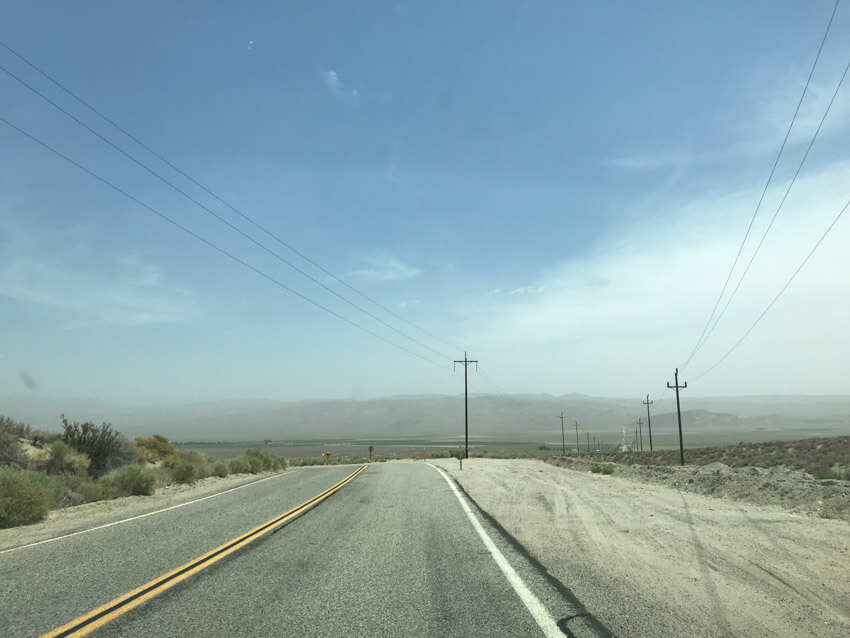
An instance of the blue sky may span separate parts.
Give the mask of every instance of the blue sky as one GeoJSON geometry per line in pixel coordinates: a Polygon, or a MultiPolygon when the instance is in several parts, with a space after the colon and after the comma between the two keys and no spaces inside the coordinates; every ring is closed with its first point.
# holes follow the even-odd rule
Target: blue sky
{"type": "MultiPolygon", "coordinates": [[[[463,381],[451,363],[465,351],[482,363],[473,390],[624,396],[657,395],[696,345],[750,221],[826,28],[834,2],[478,2],[176,3],[22,2],[5,2],[0,13],[0,40],[228,202],[338,277],[417,327],[401,322],[269,238],[88,111],[3,47],[0,64],[257,241],[420,343],[413,342],[347,304],[250,242],[91,134],[12,78],[0,71],[0,115],[110,182],[283,284],[417,356],[344,322],[235,263],[0,122],[0,396],[84,396],[144,405],[231,398],[309,399],[460,392],[463,381]]],[[[841,219],[769,314],[720,366],[700,376],[728,351],[782,287],[850,197],[850,87],[841,87],[816,142],[740,289],[707,342],[682,371],[693,395],[850,393],[845,363],[850,352],[850,216],[841,219]]],[[[850,6],[841,2],[791,136],[742,255],[741,272],[782,198],[850,58],[850,6]]]]}

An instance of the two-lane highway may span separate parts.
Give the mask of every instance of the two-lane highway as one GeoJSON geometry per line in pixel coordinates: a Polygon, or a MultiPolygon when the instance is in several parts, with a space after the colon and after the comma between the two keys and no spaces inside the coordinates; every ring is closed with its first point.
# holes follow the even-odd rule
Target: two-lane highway
{"type": "MultiPolygon", "coordinates": [[[[90,635],[117,636],[472,636],[558,636],[557,622],[580,621],[586,616],[492,529],[478,531],[451,486],[437,470],[421,461],[373,464],[327,500],[293,522],[258,539],[109,622],[90,635]],[[533,616],[528,603],[494,557],[494,549],[548,619],[548,624],[533,616]],[[482,534],[496,537],[492,547],[485,545],[482,534]]],[[[314,497],[355,471],[355,466],[298,469],[263,483],[186,507],[50,543],[0,554],[0,620],[9,636],[40,636],[218,547],[314,497]]],[[[588,627],[580,622],[571,629],[588,627]]]]}

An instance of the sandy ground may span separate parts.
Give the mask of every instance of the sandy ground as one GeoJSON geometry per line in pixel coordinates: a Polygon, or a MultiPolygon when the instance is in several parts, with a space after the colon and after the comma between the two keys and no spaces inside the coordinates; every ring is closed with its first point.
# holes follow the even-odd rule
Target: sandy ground
{"type": "Polygon", "coordinates": [[[277,473],[270,472],[255,475],[241,474],[222,478],[212,477],[202,479],[191,485],[183,484],[175,484],[157,489],[154,495],[124,497],[107,501],[101,501],[50,511],[43,521],[35,524],[7,529],[0,529],[0,550],[36,542],[86,529],[183,503],[272,476],[277,473]]]}
{"type": "Polygon", "coordinates": [[[690,493],[676,487],[643,483],[614,476],[560,468],[535,460],[469,459],[461,472],[455,459],[432,462],[449,471],[477,503],[501,523],[519,541],[597,617],[617,635],[627,637],[808,636],[845,638],[850,635],[850,525],[846,522],[796,514],[774,505],[759,505],[690,493]]]}

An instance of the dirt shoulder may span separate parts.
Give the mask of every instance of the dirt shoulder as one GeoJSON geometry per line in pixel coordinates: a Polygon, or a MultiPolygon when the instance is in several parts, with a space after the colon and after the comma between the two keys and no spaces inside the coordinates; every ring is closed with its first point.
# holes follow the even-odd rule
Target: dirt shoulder
{"type": "Polygon", "coordinates": [[[193,484],[174,484],[157,489],[152,496],[132,496],[104,501],[99,501],[50,511],[44,520],[36,524],[4,529],[0,529],[0,551],[68,534],[185,503],[277,475],[277,471],[258,474],[241,474],[224,477],[210,477],[199,480],[193,484]]]}
{"type": "Polygon", "coordinates": [[[706,468],[721,471],[715,482],[718,498],[686,491],[687,475],[663,484],[586,471],[565,469],[535,460],[469,459],[460,472],[456,460],[433,461],[451,473],[475,501],[521,543],[597,617],[618,635],[657,637],[778,636],[850,636],[850,526],[847,522],[792,513],[777,505],[759,505],[723,498],[723,468],[706,468]]]}

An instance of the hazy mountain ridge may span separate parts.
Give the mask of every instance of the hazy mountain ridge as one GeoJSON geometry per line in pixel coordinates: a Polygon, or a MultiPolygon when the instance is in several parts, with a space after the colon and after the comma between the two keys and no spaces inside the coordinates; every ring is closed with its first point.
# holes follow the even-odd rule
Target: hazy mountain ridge
{"type": "MultiPolygon", "coordinates": [[[[406,396],[363,400],[343,399],[288,402],[269,400],[229,400],[149,407],[127,406],[104,401],[81,399],[0,398],[0,413],[36,427],[56,432],[62,412],[72,421],[110,422],[129,438],[160,432],[175,440],[214,440],[305,439],[327,437],[378,437],[457,436],[463,432],[463,396],[406,396]]],[[[631,433],[638,418],[647,419],[643,398],[632,399],[592,397],[576,394],[559,397],[548,395],[470,395],[470,430],[473,435],[520,439],[560,436],[560,412],[565,412],[565,424],[571,432],[577,420],[582,432],[590,431],[610,439],[625,429],[631,433]]],[[[850,430],[850,396],[689,397],[682,393],[683,420],[690,431],[757,431],[774,432],[794,430],[841,434],[850,430]]],[[[660,434],[677,428],[674,397],[667,397],[662,401],[655,400],[651,406],[653,430],[660,434]]]]}

